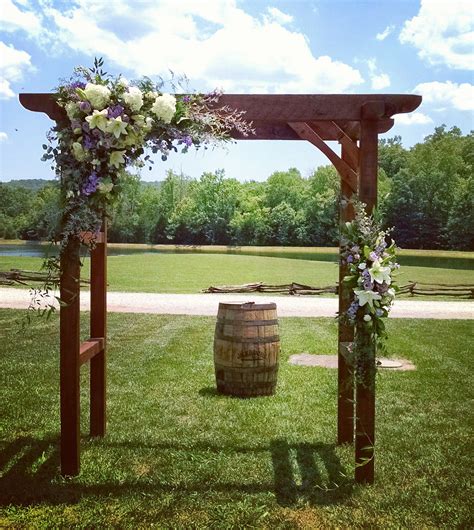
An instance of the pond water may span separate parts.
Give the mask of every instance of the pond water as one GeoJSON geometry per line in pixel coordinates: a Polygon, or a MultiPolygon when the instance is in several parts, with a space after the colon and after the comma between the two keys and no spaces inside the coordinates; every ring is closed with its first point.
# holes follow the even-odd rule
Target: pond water
{"type": "MultiPolygon", "coordinates": [[[[219,248],[214,250],[197,246],[178,246],[174,247],[170,245],[168,249],[129,245],[116,247],[111,244],[108,248],[108,256],[114,256],[150,253],[176,253],[199,253],[210,254],[219,253],[273,257],[333,262],[337,261],[337,255],[334,249],[328,248],[327,253],[316,248],[312,253],[310,249],[304,252],[296,250],[292,251],[287,248],[283,251],[279,251],[274,248],[267,250],[261,247],[255,252],[245,248],[235,247],[219,248]]],[[[402,265],[470,270],[474,270],[474,259],[465,257],[433,256],[429,255],[401,255],[399,260],[402,265]]],[[[0,256],[44,257],[52,250],[48,244],[33,241],[22,243],[0,243],[0,256]]]]}

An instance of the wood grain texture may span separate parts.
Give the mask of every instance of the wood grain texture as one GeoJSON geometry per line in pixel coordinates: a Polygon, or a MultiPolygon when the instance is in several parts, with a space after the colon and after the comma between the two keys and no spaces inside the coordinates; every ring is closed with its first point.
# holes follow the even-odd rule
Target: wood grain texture
{"type": "Polygon", "coordinates": [[[80,469],[80,338],[80,274],[79,239],[70,241],[61,260],[60,297],[62,301],[60,312],[60,406],[61,428],[61,473],[65,476],[73,476],[78,474],[80,469]]]}

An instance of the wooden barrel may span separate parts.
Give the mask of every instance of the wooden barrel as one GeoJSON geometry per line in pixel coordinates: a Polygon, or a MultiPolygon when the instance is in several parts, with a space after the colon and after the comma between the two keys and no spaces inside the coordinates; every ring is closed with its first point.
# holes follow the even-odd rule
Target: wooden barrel
{"type": "Polygon", "coordinates": [[[251,302],[219,303],[214,342],[214,358],[217,389],[220,393],[242,397],[248,397],[270,395],[274,393],[277,381],[278,359],[280,348],[276,303],[258,304],[251,302]]]}

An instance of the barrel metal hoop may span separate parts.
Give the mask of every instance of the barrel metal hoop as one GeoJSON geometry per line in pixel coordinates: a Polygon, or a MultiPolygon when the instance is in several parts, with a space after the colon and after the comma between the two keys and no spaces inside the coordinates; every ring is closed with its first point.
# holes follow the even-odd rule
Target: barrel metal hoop
{"type": "Polygon", "coordinates": [[[273,325],[278,325],[278,319],[268,320],[239,320],[229,319],[218,317],[217,320],[217,324],[222,325],[230,325],[246,327],[266,326],[273,325]]]}
{"type": "Polygon", "coordinates": [[[253,344],[264,344],[276,342],[279,342],[279,335],[275,335],[267,337],[237,337],[225,335],[217,333],[215,339],[221,340],[234,343],[253,344]]]}

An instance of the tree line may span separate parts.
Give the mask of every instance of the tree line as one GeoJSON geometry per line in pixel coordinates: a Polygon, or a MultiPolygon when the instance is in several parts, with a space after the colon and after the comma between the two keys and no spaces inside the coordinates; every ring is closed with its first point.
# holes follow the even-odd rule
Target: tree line
{"type": "MultiPolygon", "coordinates": [[[[317,168],[305,179],[296,168],[273,173],[265,182],[243,182],[225,177],[223,170],[203,174],[198,180],[169,171],[164,181],[152,185],[132,176],[124,183],[124,192],[111,217],[109,235],[110,242],[185,244],[334,246],[338,244],[339,176],[331,165],[317,168]]],[[[379,162],[378,215],[386,226],[394,226],[393,235],[399,245],[406,248],[420,248],[474,250],[474,132],[463,136],[459,128],[440,126],[421,143],[405,150],[399,136],[379,141],[379,162]]],[[[54,224],[58,213],[58,189],[56,183],[50,183],[38,189],[0,183],[0,238],[40,239],[48,237],[48,227],[54,224]]]]}

